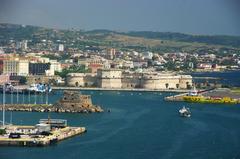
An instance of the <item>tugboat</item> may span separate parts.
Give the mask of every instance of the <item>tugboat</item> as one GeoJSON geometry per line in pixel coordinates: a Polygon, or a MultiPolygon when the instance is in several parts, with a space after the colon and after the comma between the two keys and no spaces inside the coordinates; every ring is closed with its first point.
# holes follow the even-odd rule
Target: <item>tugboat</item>
{"type": "Polygon", "coordinates": [[[186,108],[184,105],[183,108],[179,110],[180,116],[185,117],[191,117],[191,113],[189,108],[186,108]]]}

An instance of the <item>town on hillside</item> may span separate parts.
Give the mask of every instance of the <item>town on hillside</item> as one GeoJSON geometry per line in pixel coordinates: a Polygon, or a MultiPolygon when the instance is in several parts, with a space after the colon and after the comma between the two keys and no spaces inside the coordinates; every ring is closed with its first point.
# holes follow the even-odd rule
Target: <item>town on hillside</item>
{"type": "MultiPolygon", "coordinates": [[[[222,87],[220,83],[206,80],[199,83],[195,81],[191,74],[193,72],[209,72],[233,70],[238,70],[240,66],[239,48],[212,43],[208,44],[197,42],[187,42],[142,38],[135,35],[106,31],[87,32],[74,30],[61,30],[51,29],[29,26],[1,24],[0,30],[3,34],[0,37],[0,84],[6,83],[10,83],[14,85],[29,85],[39,83],[49,84],[57,86],[86,87],[95,88],[124,89],[146,89],[153,90],[190,89],[194,86],[201,88],[212,87],[222,87]]],[[[227,40],[222,38],[223,42],[227,40]]]]}

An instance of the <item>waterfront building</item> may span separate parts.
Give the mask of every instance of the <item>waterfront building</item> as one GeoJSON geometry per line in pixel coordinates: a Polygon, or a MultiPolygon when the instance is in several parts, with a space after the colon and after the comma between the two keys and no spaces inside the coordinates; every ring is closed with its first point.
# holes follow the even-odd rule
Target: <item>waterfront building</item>
{"type": "Polygon", "coordinates": [[[48,63],[29,63],[29,74],[34,75],[45,75],[47,70],[51,69],[50,68],[50,65],[52,64],[48,63]]]}
{"type": "Polygon", "coordinates": [[[26,60],[4,60],[3,63],[3,74],[9,74],[13,75],[26,76],[29,74],[29,62],[26,60]]]}
{"type": "Polygon", "coordinates": [[[186,89],[191,88],[192,84],[192,77],[189,75],[177,75],[173,74],[161,73],[150,72],[148,73],[144,72],[142,73],[124,73],[123,75],[122,82],[123,88],[136,88],[153,89],[186,89]]]}
{"type": "Polygon", "coordinates": [[[66,84],[69,86],[82,87],[96,87],[97,85],[97,78],[96,73],[69,73],[67,76],[66,80],[66,84]]]}
{"type": "Polygon", "coordinates": [[[48,70],[46,70],[46,75],[50,76],[54,76],[55,75],[55,71],[60,72],[62,71],[62,68],[60,63],[56,60],[50,60],[50,69],[48,70]]]}
{"type": "Polygon", "coordinates": [[[192,80],[191,76],[187,76],[173,75],[163,75],[165,74],[159,75],[155,75],[151,74],[153,75],[144,75],[143,78],[141,86],[144,88],[149,89],[183,89],[190,88],[192,84],[192,80]]]}
{"type": "Polygon", "coordinates": [[[67,75],[66,82],[68,86],[85,87],[84,86],[85,81],[84,83],[84,77],[87,76],[83,73],[70,73],[67,75]]]}
{"type": "Polygon", "coordinates": [[[122,70],[118,69],[101,69],[97,71],[97,74],[72,73],[68,74],[66,82],[68,86],[87,87],[113,88],[126,88],[131,89],[136,88],[153,89],[151,90],[158,89],[190,89],[192,86],[192,76],[188,75],[180,75],[163,73],[149,72],[122,72],[122,70]]]}
{"type": "Polygon", "coordinates": [[[122,71],[119,69],[101,69],[97,71],[98,85],[99,87],[104,88],[122,88],[122,84],[121,80],[122,76],[122,71]]]}

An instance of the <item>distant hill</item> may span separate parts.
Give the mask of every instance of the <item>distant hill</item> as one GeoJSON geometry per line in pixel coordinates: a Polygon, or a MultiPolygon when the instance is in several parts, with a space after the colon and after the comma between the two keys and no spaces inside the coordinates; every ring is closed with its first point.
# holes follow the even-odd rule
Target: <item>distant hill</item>
{"type": "Polygon", "coordinates": [[[10,40],[29,40],[32,42],[28,45],[33,45],[39,42],[44,39],[46,40],[50,40],[54,42],[59,42],[64,43],[66,47],[73,47],[83,49],[87,46],[93,46],[96,48],[102,49],[110,47],[116,48],[120,50],[130,50],[143,51],[148,50],[161,53],[162,52],[179,52],[183,51],[194,52],[198,52],[223,53],[227,51],[229,53],[240,53],[240,36],[218,36],[196,35],[192,35],[179,33],[165,32],[137,31],[125,32],[120,32],[108,30],[93,30],[89,31],[75,30],[73,29],[69,30],[48,28],[33,26],[26,25],[6,24],[0,23],[0,45],[4,45],[10,40]]]}
{"type": "Polygon", "coordinates": [[[126,33],[126,35],[138,37],[142,37],[146,38],[155,39],[170,40],[186,42],[194,42],[210,44],[219,45],[223,45],[236,47],[240,47],[240,36],[233,36],[217,35],[213,36],[203,35],[192,35],[179,33],[165,32],[160,32],[142,31],[134,31],[126,33]]]}

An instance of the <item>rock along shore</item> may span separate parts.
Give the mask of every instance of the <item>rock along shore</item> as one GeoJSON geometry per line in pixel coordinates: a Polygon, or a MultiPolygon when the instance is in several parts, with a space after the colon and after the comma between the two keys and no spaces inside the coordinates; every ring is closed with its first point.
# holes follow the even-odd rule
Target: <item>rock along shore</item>
{"type": "MultiPolygon", "coordinates": [[[[72,108],[60,106],[57,106],[49,104],[50,105],[44,104],[6,104],[5,106],[5,110],[8,111],[18,111],[35,112],[50,112],[67,113],[88,113],[101,112],[105,111],[99,106],[97,106],[93,105],[88,107],[76,107],[72,108]]],[[[3,105],[0,105],[0,109],[2,112],[3,105]]]]}

